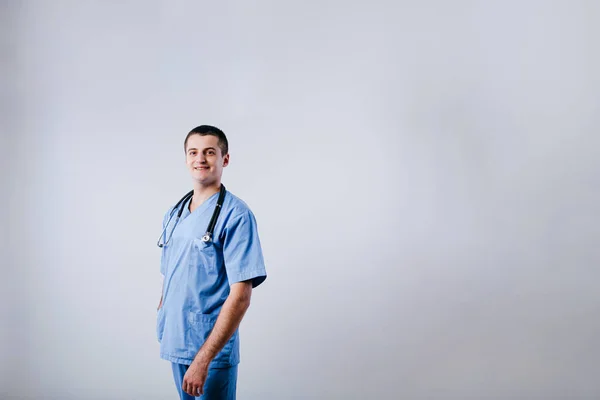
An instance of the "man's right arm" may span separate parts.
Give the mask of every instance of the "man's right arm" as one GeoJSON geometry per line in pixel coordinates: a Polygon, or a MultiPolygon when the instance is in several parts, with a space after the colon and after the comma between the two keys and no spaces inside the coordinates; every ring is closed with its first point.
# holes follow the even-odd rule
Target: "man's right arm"
{"type": "Polygon", "coordinates": [[[161,284],[161,294],[160,301],[158,306],[157,311],[161,308],[163,299],[163,295],[162,291],[163,293],[164,280],[164,276],[161,278],[163,278],[161,284]]]}

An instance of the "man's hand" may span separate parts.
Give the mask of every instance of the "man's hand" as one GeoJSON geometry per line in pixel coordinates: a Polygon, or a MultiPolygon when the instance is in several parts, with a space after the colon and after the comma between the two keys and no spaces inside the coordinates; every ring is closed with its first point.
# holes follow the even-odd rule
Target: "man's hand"
{"type": "Polygon", "coordinates": [[[203,394],[203,388],[207,377],[209,364],[195,361],[190,365],[183,379],[182,386],[182,390],[190,395],[195,397],[199,396],[203,394]]]}
{"type": "Polygon", "coordinates": [[[162,304],[163,296],[162,298],[162,294],[160,300],[158,307],[157,306],[157,311],[161,308],[162,304]]]}

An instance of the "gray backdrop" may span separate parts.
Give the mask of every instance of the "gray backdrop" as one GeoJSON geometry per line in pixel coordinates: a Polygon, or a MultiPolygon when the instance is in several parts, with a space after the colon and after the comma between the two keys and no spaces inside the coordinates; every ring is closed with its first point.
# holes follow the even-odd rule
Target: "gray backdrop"
{"type": "Polygon", "coordinates": [[[251,308],[242,324],[242,352],[238,388],[239,399],[596,399],[600,397],[599,249],[600,4],[595,1],[336,1],[288,2],[256,1],[2,1],[2,29],[2,296],[0,397],[4,399],[176,399],[169,364],[159,359],[154,320],[160,292],[158,237],[164,211],[192,187],[184,165],[183,140],[189,129],[204,122],[222,127],[231,141],[231,161],[222,181],[250,205],[256,215],[270,278],[254,292],[251,308]]]}

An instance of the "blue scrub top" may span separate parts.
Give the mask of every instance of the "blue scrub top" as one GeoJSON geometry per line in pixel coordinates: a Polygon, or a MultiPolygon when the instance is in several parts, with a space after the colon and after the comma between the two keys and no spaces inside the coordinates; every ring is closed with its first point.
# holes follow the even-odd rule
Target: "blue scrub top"
{"type": "MultiPolygon", "coordinates": [[[[239,198],[227,191],[215,229],[212,242],[206,243],[200,240],[205,233],[214,210],[219,194],[214,194],[190,214],[187,201],[179,221],[175,225],[177,209],[167,228],[166,236],[173,232],[170,242],[162,248],[160,271],[164,275],[163,288],[163,302],[157,316],[157,334],[160,345],[160,357],[171,362],[189,365],[212,330],[222,306],[229,294],[231,284],[251,279],[253,288],[259,285],[266,279],[266,271],[255,218],[248,206],[239,198]]],[[[239,364],[239,330],[238,329],[211,363],[210,367],[229,367],[239,364]]],[[[165,215],[163,222],[164,229],[173,207],[165,215]]]]}

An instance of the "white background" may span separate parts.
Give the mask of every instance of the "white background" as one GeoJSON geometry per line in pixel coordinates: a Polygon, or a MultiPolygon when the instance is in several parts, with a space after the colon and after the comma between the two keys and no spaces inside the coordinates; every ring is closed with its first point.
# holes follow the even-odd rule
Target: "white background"
{"type": "Polygon", "coordinates": [[[269,277],[253,294],[252,305],[242,325],[238,399],[599,399],[600,297],[599,287],[600,137],[600,7],[596,1],[336,1],[292,2],[264,1],[3,1],[0,22],[2,37],[2,142],[2,293],[0,351],[0,398],[11,399],[176,399],[169,363],[159,359],[154,320],[160,292],[158,237],[164,211],[192,187],[184,165],[183,138],[194,125],[213,124],[224,130],[230,141],[231,164],[224,170],[224,185],[250,205],[257,219],[269,277]]]}

